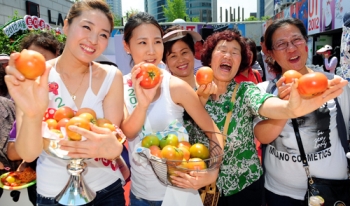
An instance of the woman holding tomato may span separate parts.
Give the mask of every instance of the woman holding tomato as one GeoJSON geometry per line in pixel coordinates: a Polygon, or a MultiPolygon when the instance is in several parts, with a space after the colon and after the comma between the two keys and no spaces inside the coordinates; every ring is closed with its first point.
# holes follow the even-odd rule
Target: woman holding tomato
{"type": "MultiPolygon", "coordinates": [[[[269,206],[290,205],[306,205],[304,198],[307,188],[307,177],[304,169],[299,157],[299,150],[292,123],[290,119],[285,119],[280,116],[279,120],[266,120],[256,119],[254,131],[255,135],[262,143],[267,144],[266,151],[264,155],[265,177],[266,201],[269,206]]],[[[340,140],[337,126],[336,117],[339,111],[333,98],[327,98],[327,101],[297,119],[300,134],[305,152],[309,159],[310,171],[312,176],[329,179],[347,179],[347,161],[340,140]],[[327,170],[325,165],[333,170],[327,170]]],[[[307,43],[307,32],[302,22],[298,19],[282,19],[274,22],[268,27],[265,33],[265,43],[270,59],[269,65],[277,75],[276,79],[269,82],[264,82],[258,85],[261,90],[276,95],[281,99],[292,99],[293,87],[290,83],[285,83],[286,79],[293,78],[288,71],[292,70],[297,71],[303,75],[314,72],[306,66],[308,52],[307,43]]],[[[344,92],[337,97],[345,121],[346,129],[348,129],[349,115],[350,111],[348,106],[349,98],[349,91],[348,87],[344,87],[344,92]]],[[[330,88],[337,84],[344,82],[340,77],[336,76],[328,83],[330,88]]],[[[313,92],[300,81],[298,87],[304,88],[306,92],[312,93],[313,92]]],[[[316,84],[319,80],[315,78],[316,84]]]]}
{"type": "MultiPolygon", "coordinates": [[[[160,75],[160,82],[156,84],[153,88],[147,89],[141,88],[141,83],[147,76],[136,77],[141,71],[141,69],[151,69],[154,65],[158,65],[162,59],[164,48],[162,39],[163,35],[162,29],[156,20],[151,15],[142,12],[136,14],[129,18],[124,29],[124,48],[131,56],[135,64],[130,73],[124,76],[124,83],[125,119],[122,124],[121,128],[127,137],[131,158],[133,152],[137,146],[147,134],[165,130],[174,120],[183,123],[183,114],[185,109],[199,126],[205,130],[219,132],[217,128],[201,104],[193,88],[186,82],[172,75],[164,69],[160,74],[156,73],[151,75],[160,75]],[[146,67],[144,63],[153,64],[146,67]]],[[[166,188],[157,178],[149,164],[143,166],[132,158],[130,159],[131,169],[131,184],[130,201],[132,206],[145,205],[161,205],[165,194],[166,188]]],[[[219,170],[215,170],[208,172],[185,175],[176,182],[180,187],[197,189],[214,181],[215,181],[219,170]]],[[[222,145],[222,139],[221,135],[208,134],[208,137],[217,142],[221,139],[222,145]]]]}
{"type": "Polygon", "coordinates": [[[218,205],[226,206],[229,205],[241,205],[260,206],[262,202],[263,189],[262,185],[263,181],[262,176],[263,171],[255,147],[253,129],[253,120],[254,116],[277,119],[285,119],[292,118],[306,114],[314,110],[322,105],[327,101],[337,96],[342,92],[341,88],[347,83],[338,79],[334,82],[334,86],[327,90],[323,95],[306,100],[301,98],[298,93],[296,84],[291,85],[291,101],[282,100],[262,91],[252,82],[241,82],[237,88],[236,99],[235,104],[231,102],[233,91],[237,84],[234,79],[237,73],[246,68],[249,64],[247,48],[244,38],[234,31],[228,30],[215,33],[207,38],[203,48],[202,59],[203,66],[209,66],[213,69],[214,75],[214,81],[217,86],[217,92],[207,97],[205,108],[222,132],[226,121],[227,112],[232,111],[232,116],[228,123],[227,137],[226,144],[224,148],[224,158],[220,170],[219,176],[216,183],[221,193],[218,205]]]}
{"type": "MultiPolygon", "coordinates": [[[[64,22],[63,30],[67,38],[63,53],[58,57],[47,62],[47,68],[44,74],[36,81],[25,79],[15,66],[15,62],[20,54],[16,53],[11,55],[9,65],[6,69],[7,74],[6,80],[10,93],[16,104],[17,135],[15,146],[20,157],[28,162],[32,162],[39,156],[37,163],[37,205],[58,205],[55,197],[61,192],[70,177],[66,170],[67,161],[51,157],[43,151],[42,128],[43,117],[50,111],[67,106],[76,111],[80,108],[92,108],[96,113],[98,118],[107,118],[114,124],[119,126],[123,118],[123,95],[122,74],[117,68],[92,62],[107,48],[109,35],[113,29],[113,15],[104,0],[87,0],[85,1],[78,1],[73,4],[64,22]],[[54,90],[49,90],[48,83],[57,85],[54,90]]],[[[92,204],[97,205],[125,205],[123,190],[124,179],[117,165],[113,159],[121,154],[122,145],[110,130],[91,125],[91,131],[86,130],[72,125],[69,129],[86,137],[86,141],[76,141],[60,140],[60,149],[68,151],[68,155],[73,158],[91,158],[86,160],[87,168],[83,174],[85,183],[97,194],[92,204]]]]}

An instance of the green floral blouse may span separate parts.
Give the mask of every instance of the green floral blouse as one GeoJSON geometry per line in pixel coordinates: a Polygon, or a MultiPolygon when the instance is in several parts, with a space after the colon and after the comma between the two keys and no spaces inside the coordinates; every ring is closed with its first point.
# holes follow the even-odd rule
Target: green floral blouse
{"type": "MultiPolygon", "coordinates": [[[[258,110],[264,101],[268,98],[274,96],[270,94],[262,93],[255,84],[248,82],[242,82],[237,91],[235,104],[231,104],[232,93],[237,82],[232,81],[228,86],[227,90],[228,92],[220,96],[220,100],[216,101],[209,99],[205,107],[211,117],[222,132],[223,130],[228,111],[233,109],[231,120],[227,132],[227,139],[224,151],[224,158],[220,170],[219,176],[217,180],[217,185],[221,193],[226,196],[232,195],[242,190],[260,178],[262,174],[262,170],[255,146],[253,130],[253,120],[255,116],[259,116],[258,110]]],[[[192,142],[208,142],[206,135],[199,135],[200,129],[196,129],[190,128],[190,124],[187,124],[191,141],[192,142]]]]}

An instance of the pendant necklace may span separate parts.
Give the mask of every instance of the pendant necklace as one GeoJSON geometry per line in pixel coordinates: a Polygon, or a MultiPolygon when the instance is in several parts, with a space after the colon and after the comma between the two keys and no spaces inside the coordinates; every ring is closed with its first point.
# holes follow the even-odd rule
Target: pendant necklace
{"type": "Polygon", "coordinates": [[[75,91],[76,92],[72,93],[71,92],[66,83],[65,82],[64,77],[61,73],[62,80],[71,96],[71,97],[74,102],[76,98],[76,94],[79,89],[81,86],[86,73],[88,72],[84,72],[83,76],[78,87],[75,91]]]}

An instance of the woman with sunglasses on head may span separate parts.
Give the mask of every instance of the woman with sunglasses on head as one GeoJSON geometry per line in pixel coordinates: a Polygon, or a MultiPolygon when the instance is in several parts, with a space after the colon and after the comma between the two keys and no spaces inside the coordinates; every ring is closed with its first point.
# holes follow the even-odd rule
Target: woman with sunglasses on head
{"type": "MultiPolygon", "coordinates": [[[[265,179],[266,197],[267,205],[272,206],[278,206],[283,205],[288,206],[307,205],[304,199],[307,189],[307,176],[299,155],[300,154],[295,133],[291,119],[279,120],[262,120],[257,118],[255,121],[254,133],[257,139],[263,144],[267,144],[266,151],[263,157],[263,161],[265,168],[265,179]]],[[[336,117],[339,110],[333,98],[330,98],[318,107],[303,116],[296,118],[300,133],[301,138],[309,163],[311,175],[321,178],[332,179],[347,179],[347,166],[346,157],[340,141],[337,124],[336,117]]],[[[308,54],[307,41],[307,32],[303,23],[298,19],[281,19],[275,21],[269,26],[265,32],[265,43],[269,58],[269,65],[278,76],[275,80],[264,82],[258,85],[261,90],[276,95],[281,99],[292,99],[292,85],[288,84],[284,84],[285,77],[280,76],[291,69],[297,71],[303,75],[314,72],[306,66],[308,54]]],[[[348,105],[349,100],[349,88],[344,86],[344,90],[337,98],[342,111],[347,131],[349,127],[349,119],[350,113],[348,105]]],[[[344,81],[339,76],[334,76],[333,80],[329,80],[329,87],[333,86],[334,82],[344,81]]]]}

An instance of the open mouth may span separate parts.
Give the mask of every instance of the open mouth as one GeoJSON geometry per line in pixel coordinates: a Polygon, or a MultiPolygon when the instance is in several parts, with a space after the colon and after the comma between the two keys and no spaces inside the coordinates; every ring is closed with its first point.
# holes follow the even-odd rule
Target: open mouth
{"type": "Polygon", "coordinates": [[[231,71],[232,67],[229,63],[223,63],[221,64],[220,65],[220,69],[226,71],[231,71]]]}
{"type": "Polygon", "coordinates": [[[296,63],[295,62],[299,61],[300,57],[301,56],[296,56],[291,58],[288,60],[292,63],[296,63]]]}

